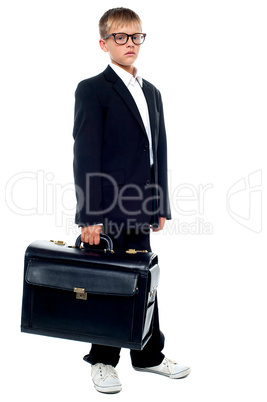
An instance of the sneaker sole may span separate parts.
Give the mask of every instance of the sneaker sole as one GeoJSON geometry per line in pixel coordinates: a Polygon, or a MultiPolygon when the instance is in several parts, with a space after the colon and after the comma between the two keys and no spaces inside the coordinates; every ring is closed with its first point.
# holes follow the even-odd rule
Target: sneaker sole
{"type": "Polygon", "coordinates": [[[104,393],[114,394],[119,393],[122,389],[123,388],[118,386],[116,387],[107,387],[109,388],[102,387],[95,385],[94,384],[95,389],[99,392],[104,393]]]}
{"type": "Polygon", "coordinates": [[[174,375],[172,375],[147,368],[142,368],[134,367],[133,365],[134,370],[142,372],[147,372],[161,375],[165,376],[169,378],[175,379],[179,379],[187,377],[190,374],[191,370],[190,368],[189,368],[178,373],[174,375]]]}

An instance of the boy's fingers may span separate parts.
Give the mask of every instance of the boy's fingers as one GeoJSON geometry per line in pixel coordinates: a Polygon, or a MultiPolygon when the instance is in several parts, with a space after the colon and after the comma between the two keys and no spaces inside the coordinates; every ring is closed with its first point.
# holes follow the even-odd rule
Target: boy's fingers
{"type": "Polygon", "coordinates": [[[81,239],[82,242],[87,243],[90,245],[98,245],[100,242],[100,234],[102,230],[102,227],[97,225],[98,226],[92,226],[84,227],[82,228],[81,239]]]}

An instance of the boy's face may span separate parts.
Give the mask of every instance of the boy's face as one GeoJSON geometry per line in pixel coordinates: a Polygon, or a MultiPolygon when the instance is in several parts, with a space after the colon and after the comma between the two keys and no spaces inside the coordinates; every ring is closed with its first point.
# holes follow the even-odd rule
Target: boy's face
{"type": "MultiPolygon", "coordinates": [[[[132,37],[129,38],[126,44],[120,45],[116,43],[113,36],[112,36],[105,40],[100,39],[99,43],[102,50],[109,53],[110,58],[113,63],[119,66],[131,74],[133,71],[133,65],[138,56],[140,48],[140,45],[135,45],[132,40],[132,37]]],[[[113,25],[109,30],[108,34],[115,33],[126,33],[128,34],[141,33],[141,26],[137,23],[133,23],[127,25],[118,27],[113,25]]]]}

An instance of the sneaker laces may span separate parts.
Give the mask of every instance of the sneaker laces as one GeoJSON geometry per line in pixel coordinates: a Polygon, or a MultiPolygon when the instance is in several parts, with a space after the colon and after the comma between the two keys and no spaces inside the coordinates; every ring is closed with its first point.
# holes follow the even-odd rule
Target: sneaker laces
{"type": "Polygon", "coordinates": [[[103,382],[104,381],[108,378],[106,377],[111,377],[115,379],[118,379],[118,375],[116,371],[113,366],[109,365],[107,365],[100,363],[96,363],[98,364],[94,365],[97,369],[95,375],[96,375],[99,370],[99,372],[100,376],[103,382]]]}
{"type": "Polygon", "coordinates": [[[168,369],[170,374],[172,375],[173,373],[174,365],[175,365],[178,363],[174,361],[165,357],[163,361],[163,363],[168,369]]]}
{"type": "Polygon", "coordinates": [[[106,365],[107,371],[106,375],[108,375],[115,379],[118,379],[118,375],[116,371],[113,366],[109,365],[106,365]]]}

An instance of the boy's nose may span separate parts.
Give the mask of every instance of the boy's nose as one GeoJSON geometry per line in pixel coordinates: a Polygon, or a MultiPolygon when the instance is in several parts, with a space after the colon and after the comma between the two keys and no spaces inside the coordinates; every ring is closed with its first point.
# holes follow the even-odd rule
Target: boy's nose
{"type": "Polygon", "coordinates": [[[129,47],[133,47],[134,45],[133,40],[132,42],[132,37],[130,37],[127,43],[128,48],[129,47]]]}

